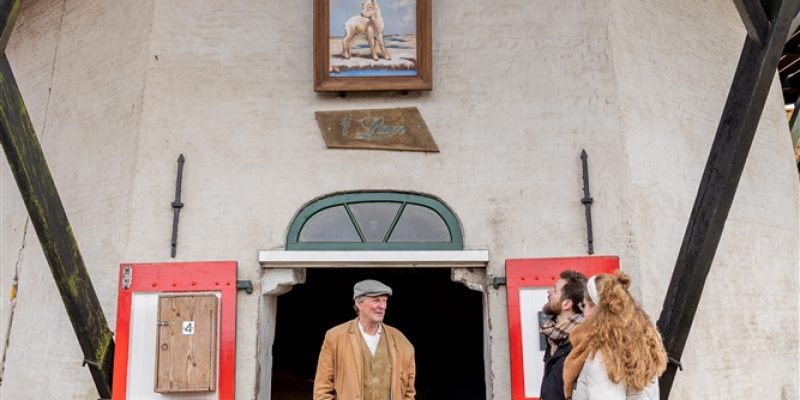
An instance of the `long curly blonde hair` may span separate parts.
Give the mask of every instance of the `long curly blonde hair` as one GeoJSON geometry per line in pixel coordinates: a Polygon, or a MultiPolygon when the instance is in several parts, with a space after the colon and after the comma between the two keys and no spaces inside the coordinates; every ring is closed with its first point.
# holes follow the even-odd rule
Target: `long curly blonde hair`
{"type": "MultiPolygon", "coordinates": [[[[666,367],[667,357],[662,342],[661,336],[647,314],[638,306],[629,293],[630,278],[622,272],[618,272],[613,275],[601,274],[595,278],[595,283],[600,300],[593,314],[586,318],[580,329],[588,334],[584,343],[591,356],[600,350],[610,379],[616,383],[624,382],[629,389],[641,391],[654,379],[662,374],[666,367]]],[[[587,291],[585,299],[591,299],[587,291]]]]}

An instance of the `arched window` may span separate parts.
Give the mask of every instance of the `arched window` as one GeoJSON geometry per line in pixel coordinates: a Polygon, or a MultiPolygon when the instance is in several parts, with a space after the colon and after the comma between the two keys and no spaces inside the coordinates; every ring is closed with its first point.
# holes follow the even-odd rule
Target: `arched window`
{"type": "Polygon", "coordinates": [[[384,192],[360,192],[335,195],[318,200],[304,207],[295,218],[290,227],[287,239],[287,250],[462,250],[464,245],[460,226],[454,214],[441,202],[430,197],[415,194],[384,192]]]}

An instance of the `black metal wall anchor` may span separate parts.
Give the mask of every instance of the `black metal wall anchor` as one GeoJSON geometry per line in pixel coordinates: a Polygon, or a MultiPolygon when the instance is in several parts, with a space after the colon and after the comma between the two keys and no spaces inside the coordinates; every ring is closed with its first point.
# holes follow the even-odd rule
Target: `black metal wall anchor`
{"type": "Polygon", "coordinates": [[[585,214],[587,229],[587,250],[588,254],[594,254],[593,243],[593,233],[591,213],[591,206],[593,202],[593,199],[590,195],[590,191],[588,171],[588,156],[585,150],[583,148],[580,156],[582,163],[583,187],[583,193],[584,195],[581,201],[585,208],[585,214]]]}
{"type": "Polygon", "coordinates": [[[177,170],[176,183],[175,198],[171,205],[173,209],[173,219],[171,241],[171,256],[172,258],[176,257],[178,226],[180,210],[184,205],[181,201],[181,192],[183,168],[185,161],[185,157],[181,153],[177,160],[177,170]]]}
{"type": "Polygon", "coordinates": [[[237,290],[243,290],[248,294],[252,294],[253,290],[253,282],[250,280],[237,280],[237,290]]]}
{"type": "Polygon", "coordinates": [[[494,289],[498,289],[499,286],[504,286],[507,284],[506,277],[498,277],[496,276],[491,278],[492,281],[491,285],[492,285],[494,289]]]}
{"type": "Polygon", "coordinates": [[[91,361],[86,359],[83,359],[82,363],[82,367],[86,367],[88,365],[99,369],[103,367],[102,366],[96,362],[91,361]]]}

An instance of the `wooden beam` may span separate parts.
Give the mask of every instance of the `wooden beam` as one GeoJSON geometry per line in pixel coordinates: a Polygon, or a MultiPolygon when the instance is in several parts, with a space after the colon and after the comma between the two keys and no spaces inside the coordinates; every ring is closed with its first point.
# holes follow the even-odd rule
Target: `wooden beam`
{"type": "MultiPolygon", "coordinates": [[[[763,47],[752,35],[747,36],[711,149],[667,292],[658,324],[663,336],[665,346],[670,357],[677,360],[681,357],[704,286],[731,206],[776,69],[792,21],[798,11],[800,0],[782,0],[768,6],[767,11],[774,23],[768,32],[763,47]]],[[[677,368],[676,364],[670,363],[660,381],[661,399],[668,399],[677,368]]],[[[750,10],[754,3],[735,0],[738,7],[745,4],[750,10]]]]}
{"type": "Polygon", "coordinates": [[[766,41],[770,26],[770,22],[768,18],[765,10],[762,4],[759,0],[733,0],[747,31],[749,37],[757,43],[763,45],[766,41]]]}
{"type": "Polygon", "coordinates": [[[793,32],[795,33],[790,34],[790,35],[786,42],[785,47],[787,49],[797,49],[800,44],[800,32],[796,31],[793,32]]]}
{"type": "Polygon", "coordinates": [[[15,24],[15,22],[21,8],[22,0],[0,0],[0,54],[4,53],[15,24]]]}
{"type": "Polygon", "coordinates": [[[788,86],[792,86],[792,87],[800,85],[800,70],[793,70],[793,71],[785,73],[783,79],[783,84],[788,86]]]}
{"type": "Polygon", "coordinates": [[[95,292],[42,150],[6,56],[0,56],[0,141],[38,237],[76,335],[84,355],[84,364],[88,365],[99,395],[103,398],[110,398],[114,347],[113,338],[95,292]]]}
{"type": "Polygon", "coordinates": [[[779,61],[778,69],[781,74],[785,75],[785,74],[793,72],[797,70],[798,64],[797,64],[800,60],[800,54],[794,53],[783,53],[779,61]]]}
{"type": "Polygon", "coordinates": [[[794,112],[793,112],[789,122],[790,129],[792,142],[792,146],[796,146],[800,140],[800,118],[797,117],[800,116],[800,98],[794,103],[794,112]]]}

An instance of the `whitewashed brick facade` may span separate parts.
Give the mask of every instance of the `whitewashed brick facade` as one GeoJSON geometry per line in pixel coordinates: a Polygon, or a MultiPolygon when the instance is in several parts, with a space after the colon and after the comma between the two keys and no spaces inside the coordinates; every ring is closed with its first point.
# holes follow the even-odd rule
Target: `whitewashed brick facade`
{"type": "MultiPolygon", "coordinates": [[[[633,291],[650,315],[657,318],[745,35],[732,1],[518,0],[499,2],[440,0],[433,1],[433,92],[339,96],[314,94],[312,87],[311,2],[184,0],[33,0],[25,2],[7,53],[109,323],[114,329],[118,266],[121,261],[168,261],[176,158],[182,152],[188,158],[183,190],[187,205],[181,213],[179,260],[238,260],[240,279],[260,280],[259,249],[283,249],[290,220],[302,205],[325,194],[351,190],[380,189],[425,193],[443,199],[461,219],[466,249],[489,249],[488,276],[503,276],[505,258],[585,255],[585,225],[581,195],[580,149],[590,154],[596,253],[617,255],[634,282],[633,291]],[[418,106],[442,152],[436,154],[325,149],[313,111],[418,106]]],[[[682,360],[686,368],[676,376],[673,399],[750,398],[800,400],[800,187],[777,79],[767,102],[682,360]]],[[[96,399],[96,393],[75,337],[4,156],[0,160],[2,319],[0,346],[6,354],[0,399],[96,399]],[[8,294],[15,271],[19,272],[19,289],[10,336],[6,337],[11,307],[8,294]]],[[[509,354],[505,288],[487,287],[485,295],[487,390],[492,400],[510,399],[509,354]]],[[[236,392],[238,399],[269,398],[258,391],[259,295],[238,297],[236,392]]]]}

